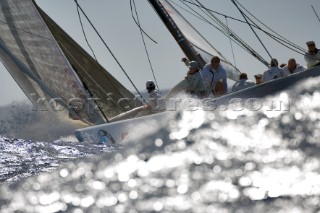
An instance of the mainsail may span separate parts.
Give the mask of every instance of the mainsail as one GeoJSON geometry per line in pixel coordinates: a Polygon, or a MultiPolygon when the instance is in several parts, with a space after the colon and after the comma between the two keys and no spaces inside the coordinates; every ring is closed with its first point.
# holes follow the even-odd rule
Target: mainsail
{"type": "MultiPolygon", "coordinates": [[[[190,24],[167,0],[150,0],[153,6],[156,4],[165,9],[164,14],[171,18],[177,26],[179,30],[188,41],[191,45],[194,50],[199,54],[206,63],[209,63],[212,57],[213,56],[217,56],[221,59],[221,63],[224,67],[227,73],[228,78],[238,82],[240,71],[235,67],[218,51],[190,24]]],[[[162,16],[158,13],[160,17],[162,16]]]]}
{"type": "Polygon", "coordinates": [[[42,11],[40,10],[32,0],[0,0],[1,9],[0,14],[0,56],[1,60],[9,72],[27,96],[34,104],[38,104],[39,100],[46,98],[47,101],[54,100],[66,108],[84,122],[92,124],[104,123],[107,119],[127,110],[134,108],[133,100],[134,96],[89,55],[82,48],[42,11]]]}

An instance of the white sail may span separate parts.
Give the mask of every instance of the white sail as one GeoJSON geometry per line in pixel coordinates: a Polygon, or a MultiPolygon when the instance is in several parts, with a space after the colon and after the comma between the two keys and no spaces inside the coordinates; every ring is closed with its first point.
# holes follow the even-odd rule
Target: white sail
{"type": "Polygon", "coordinates": [[[112,117],[134,107],[124,100],[121,107],[118,102],[121,98],[132,99],[135,97],[114,78],[75,42],[56,24],[42,11],[35,4],[33,0],[0,0],[0,58],[3,63],[9,72],[30,100],[35,104],[39,104],[39,100],[46,98],[47,101],[55,99],[70,112],[86,123],[96,124],[105,122],[108,117],[112,117]],[[100,107],[94,99],[99,99],[100,107]]]}
{"type": "Polygon", "coordinates": [[[174,21],[186,38],[192,45],[197,52],[204,59],[206,63],[209,63],[213,55],[214,56],[218,56],[221,60],[222,65],[225,69],[227,73],[228,78],[233,80],[238,81],[239,77],[240,71],[235,67],[218,51],[191,25],[170,3],[166,0],[158,0],[163,6],[167,12],[174,21]]]}

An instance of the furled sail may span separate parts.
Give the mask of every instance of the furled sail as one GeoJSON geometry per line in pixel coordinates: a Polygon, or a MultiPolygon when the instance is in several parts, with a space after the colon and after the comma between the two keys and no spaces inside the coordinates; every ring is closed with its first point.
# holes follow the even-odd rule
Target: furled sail
{"type": "Polygon", "coordinates": [[[218,51],[191,25],[167,0],[159,0],[158,3],[161,3],[165,9],[167,13],[173,20],[185,37],[191,44],[198,54],[200,54],[206,63],[209,63],[212,57],[213,56],[217,56],[221,59],[221,63],[224,67],[227,73],[228,78],[238,82],[240,71],[235,67],[218,51]]]}
{"type": "Polygon", "coordinates": [[[68,109],[71,114],[75,115],[84,122],[94,124],[103,123],[107,119],[116,115],[126,110],[132,109],[134,96],[126,89],[88,54],[42,11],[38,8],[32,0],[1,0],[0,3],[1,8],[0,13],[0,57],[2,62],[15,80],[27,96],[34,104],[38,104],[39,100],[44,98],[48,101],[53,99],[63,106],[68,109]]]}

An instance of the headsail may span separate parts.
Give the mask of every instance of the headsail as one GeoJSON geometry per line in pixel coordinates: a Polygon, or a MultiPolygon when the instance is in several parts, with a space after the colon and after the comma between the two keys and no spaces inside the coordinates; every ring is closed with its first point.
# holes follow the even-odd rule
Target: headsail
{"type": "Polygon", "coordinates": [[[105,122],[106,118],[114,116],[126,110],[133,108],[132,104],[127,101],[122,101],[123,106],[119,106],[119,100],[128,99],[132,100],[135,97],[97,63],[41,10],[40,13],[33,0],[0,0],[1,9],[0,14],[0,56],[1,60],[9,72],[22,89],[29,99],[36,105],[39,98],[45,98],[49,100],[55,99],[60,104],[74,113],[83,121],[87,123],[96,124],[105,122]],[[105,103],[97,109],[96,104],[91,98],[96,98],[105,103]]]}
{"type": "Polygon", "coordinates": [[[39,8],[37,8],[55,39],[66,57],[84,85],[93,98],[98,99],[98,104],[103,114],[109,119],[125,111],[130,110],[136,107],[136,105],[140,106],[141,104],[139,100],[135,99],[135,96],[128,90],[108,72],[98,63],[79,45],[45,13],[39,8]]]}
{"type": "Polygon", "coordinates": [[[198,54],[200,54],[203,59],[208,64],[213,56],[217,56],[221,59],[221,63],[224,67],[227,73],[228,78],[233,80],[238,81],[239,77],[240,71],[235,67],[218,51],[191,25],[170,3],[166,0],[156,0],[157,4],[161,4],[161,6],[165,8],[167,15],[170,16],[183,34],[186,39],[187,39],[198,54]]]}

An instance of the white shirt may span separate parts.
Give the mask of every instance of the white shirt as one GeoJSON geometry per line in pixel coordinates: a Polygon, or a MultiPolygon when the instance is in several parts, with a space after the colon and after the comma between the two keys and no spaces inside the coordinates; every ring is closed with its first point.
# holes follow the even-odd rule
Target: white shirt
{"type": "Polygon", "coordinates": [[[148,102],[147,104],[153,109],[162,109],[166,106],[165,105],[163,97],[162,99],[160,93],[156,90],[154,90],[149,93],[148,92],[149,96],[148,102]]]}
{"type": "Polygon", "coordinates": [[[304,58],[307,64],[307,68],[311,68],[315,65],[320,62],[320,50],[318,49],[317,48],[317,53],[315,55],[311,55],[309,52],[305,53],[304,58]]]}
{"type": "Polygon", "coordinates": [[[193,92],[205,91],[205,86],[204,81],[202,75],[200,71],[199,71],[192,74],[188,73],[186,78],[185,78],[189,83],[189,87],[187,89],[188,91],[193,92]]]}
{"type": "Polygon", "coordinates": [[[206,89],[209,95],[210,93],[211,95],[213,88],[214,90],[216,83],[221,80],[224,86],[224,90],[227,91],[227,75],[225,69],[220,65],[215,71],[212,67],[211,64],[206,64],[203,68],[201,72],[202,72],[202,75],[205,82],[206,89]]]}
{"type": "Polygon", "coordinates": [[[232,88],[232,92],[235,92],[249,87],[257,85],[255,83],[249,80],[245,79],[240,79],[239,81],[234,84],[232,88]]]}
{"type": "Polygon", "coordinates": [[[306,70],[307,68],[299,64],[297,64],[295,69],[294,69],[292,73],[290,73],[290,69],[289,71],[288,66],[285,66],[283,69],[285,75],[289,75],[293,73],[296,73],[301,72],[306,70]]]}
{"type": "Polygon", "coordinates": [[[284,76],[284,71],[278,67],[271,67],[270,69],[264,72],[262,76],[262,80],[263,82],[267,82],[284,76]]]}

